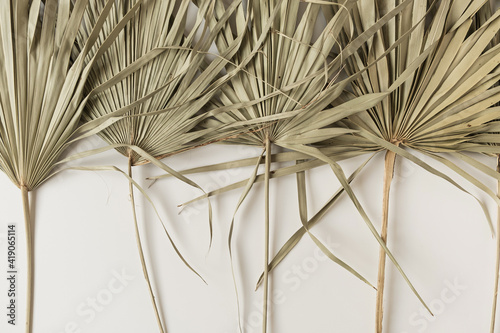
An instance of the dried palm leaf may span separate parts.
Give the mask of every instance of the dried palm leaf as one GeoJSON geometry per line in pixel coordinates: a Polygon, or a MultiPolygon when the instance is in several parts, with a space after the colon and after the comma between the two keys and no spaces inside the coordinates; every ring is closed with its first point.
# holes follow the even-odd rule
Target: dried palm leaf
{"type": "MultiPolygon", "coordinates": [[[[500,89],[494,86],[500,76],[500,45],[488,47],[500,29],[500,11],[472,28],[472,17],[487,1],[434,1],[418,0],[401,13],[398,18],[379,31],[365,48],[347,61],[346,71],[351,74],[362,71],[382,55],[390,51],[383,61],[379,61],[352,84],[352,92],[355,97],[387,90],[418,57],[425,59],[412,76],[380,103],[366,112],[356,114],[340,122],[347,128],[357,131],[352,134],[362,146],[374,146],[386,150],[383,195],[382,238],[386,243],[387,235],[390,187],[397,155],[407,158],[465,191],[450,177],[434,169],[415,156],[409,149],[420,152],[446,165],[477,187],[487,193],[499,204],[498,198],[491,190],[440,153],[459,155],[465,160],[464,152],[489,152],[480,142],[491,128],[484,123],[499,117],[498,109],[489,107],[500,100],[500,89]]],[[[388,1],[378,2],[367,0],[359,3],[355,14],[356,30],[360,33],[382,14],[393,9],[395,4],[388,1]]],[[[382,333],[383,299],[385,280],[385,250],[380,249],[376,311],[376,332],[382,333]]],[[[324,144],[333,146],[352,145],[352,137],[338,137],[324,144]]],[[[342,39],[343,44],[348,42],[347,31],[342,39]]],[[[335,8],[331,8],[330,15],[335,13],[335,8]]]]}
{"type": "MultiPolygon", "coordinates": [[[[128,159],[128,175],[133,217],[138,251],[160,332],[166,331],[156,300],[145,260],[135,208],[132,167],[150,162],[192,186],[200,187],[189,179],[177,173],[159,160],[165,157],[217,140],[217,133],[210,134],[211,131],[195,128],[198,123],[208,117],[208,113],[199,111],[218,90],[219,86],[232,75],[217,77],[226,64],[225,57],[231,57],[237,48],[238,40],[223,54],[207,62],[206,56],[218,32],[225,22],[224,17],[209,30],[208,25],[214,9],[214,0],[200,1],[194,24],[190,27],[188,18],[192,4],[191,0],[144,0],[135,16],[90,73],[86,91],[93,95],[88,100],[83,117],[90,123],[104,120],[110,115],[122,114],[123,118],[112,118],[98,135],[108,143],[108,147],[85,153],[88,155],[113,148],[128,159]],[[130,75],[120,75],[129,70],[130,75]]],[[[113,24],[124,16],[138,1],[120,1],[112,14],[106,24],[113,24]]],[[[84,15],[85,23],[91,25],[95,23],[95,13],[100,11],[105,4],[105,0],[96,0],[84,15]]],[[[182,256],[166,228],[162,223],[165,232],[180,258],[192,271],[199,275],[182,256]]],[[[90,37],[83,31],[79,36],[80,46],[90,37]]],[[[230,16],[238,1],[223,15],[230,16]]],[[[98,42],[104,42],[108,36],[101,34],[98,42]]]]}
{"type": "Polygon", "coordinates": [[[82,0],[77,2],[60,0],[34,1],[23,0],[15,1],[1,0],[0,6],[0,168],[21,191],[25,218],[27,257],[27,299],[26,332],[32,332],[34,255],[33,251],[33,222],[30,218],[29,192],[35,190],[45,181],[55,173],[54,169],[63,151],[75,138],[71,139],[77,131],[85,98],[84,85],[89,71],[96,59],[100,57],[136,9],[132,8],[124,20],[113,26],[103,26],[105,19],[115,1],[108,1],[100,13],[96,13],[95,24],[85,26],[90,37],[71,62],[72,47],[79,29],[83,28],[81,22],[86,8],[90,6],[89,1],[82,0]],[[95,49],[92,56],[88,53],[93,47],[101,29],[110,31],[108,42],[95,49]]]}

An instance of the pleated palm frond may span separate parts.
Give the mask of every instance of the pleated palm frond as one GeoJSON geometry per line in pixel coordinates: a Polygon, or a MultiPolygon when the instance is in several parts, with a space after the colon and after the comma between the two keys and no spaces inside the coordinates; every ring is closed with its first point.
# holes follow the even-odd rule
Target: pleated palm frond
{"type": "MultiPolygon", "coordinates": [[[[236,129],[237,133],[227,139],[224,143],[259,146],[264,148],[259,158],[190,170],[185,173],[211,170],[230,166],[255,164],[254,172],[247,181],[224,189],[244,187],[237,208],[241,205],[255,182],[260,180],[265,182],[265,237],[263,287],[264,291],[263,332],[267,326],[267,312],[269,260],[269,181],[271,177],[271,147],[276,146],[288,150],[275,159],[295,160],[319,158],[320,164],[329,163],[378,241],[398,267],[397,262],[385,245],[367,216],[349,185],[349,181],[336,161],[366,152],[348,147],[333,147],[326,155],[310,145],[357,131],[332,124],[348,116],[375,106],[390,93],[380,92],[354,97],[333,106],[328,105],[344,94],[344,90],[359,74],[355,74],[346,79],[338,79],[345,60],[350,57],[383,26],[404,9],[403,5],[376,21],[367,32],[340,49],[336,48],[343,27],[350,26],[350,10],[356,6],[356,1],[345,1],[337,12],[326,20],[326,25],[316,38],[312,31],[321,12],[321,5],[311,2],[302,4],[298,1],[254,1],[249,1],[246,8],[239,6],[235,22],[227,23],[215,43],[222,54],[234,41],[235,36],[244,36],[241,46],[226,68],[230,70],[239,69],[237,75],[227,84],[221,87],[221,92],[211,100],[211,109],[215,116],[202,123],[205,128],[223,132],[230,128],[236,129]],[[264,175],[258,175],[258,166],[263,162],[265,166],[264,175]]],[[[367,280],[331,252],[312,234],[307,230],[312,239],[331,259],[368,284],[367,280]]],[[[299,186],[301,219],[305,226],[307,219],[303,174],[299,174],[299,186]]],[[[221,18],[225,10],[224,1],[218,1],[215,10],[216,17],[221,18]]],[[[306,162],[293,169],[293,173],[307,169],[306,162]]],[[[229,243],[230,253],[234,222],[234,216],[230,229],[229,243]]],[[[400,271],[416,293],[403,271],[400,271]]],[[[218,193],[210,192],[205,197],[218,193]]]]}
{"type": "Polygon", "coordinates": [[[54,174],[55,167],[66,147],[71,143],[79,125],[85,97],[84,85],[90,69],[97,58],[102,55],[107,45],[94,49],[92,57],[88,51],[94,48],[97,36],[102,29],[115,32],[107,32],[110,41],[116,36],[124,21],[112,26],[103,27],[104,21],[115,1],[108,1],[101,11],[95,13],[94,24],[84,26],[90,36],[71,61],[72,48],[79,30],[84,28],[81,24],[86,7],[90,6],[89,1],[82,0],[77,2],[60,0],[35,1],[21,0],[15,1],[1,0],[0,7],[0,168],[22,192],[27,242],[27,299],[26,332],[32,332],[33,292],[33,235],[28,192],[36,189],[54,174]]]}
{"type": "MultiPolygon", "coordinates": [[[[448,181],[464,192],[468,192],[446,174],[438,171],[417,157],[414,152],[419,152],[442,163],[485,192],[498,204],[499,200],[493,191],[454,163],[448,156],[459,158],[492,176],[498,178],[494,172],[485,168],[464,152],[493,153],[492,147],[482,143],[493,139],[490,133],[499,126],[490,122],[500,117],[499,107],[491,107],[500,100],[500,89],[496,84],[500,77],[500,46],[496,40],[500,26],[500,12],[485,14],[482,8],[487,1],[439,1],[415,0],[392,21],[377,32],[373,38],[352,57],[346,60],[348,75],[363,72],[353,83],[349,92],[350,98],[391,90],[391,94],[374,107],[346,118],[335,125],[356,131],[324,142],[317,147],[352,147],[356,149],[366,149],[367,154],[376,150],[386,150],[383,198],[383,213],[381,235],[385,243],[387,237],[389,194],[396,156],[407,158],[428,171],[448,181]],[[394,89],[394,82],[398,82],[413,67],[413,73],[408,77],[404,77],[404,83],[394,89]]],[[[364,0],[359,2],[354,11],[355,35],[361,34],[380,17],[393,10],[395,2],[364,0]]],[[[380,251],[377,299],[376,332],[382,332],[382,317],[386,251],[382,247],[380,251]]],[[[292,249],[296,242],[296,238],[286,243],[276,260],[275,265],[292,249]]],[[[337,11],[335,7],[329,6],[324,9],[328,17],[332,17],[337,11]]],[[[347,46],[351,31],[345,31],[340,43],[347,46]]]]}
{"type": "MultiPolygon", "coordinates": [[[[209,61],[207,55],[218,31],[224,24],[225,17],[210,29],[207,22],[213,20],[214,0],[199,1],[197,9],[190,0],[143,0],[135,16],[89,74],[86,90],[91,96],[88,100],[83,117],[86,122],[101,122],[108,126],[98,133],[110,146],[89,153],[94,153],[112,148],[128,158],[129,165],[128,172],[136,239],[142,267],[144,271],[160,332],[166,331],[149,276],[138,226],[133,189],[137,185],[132,179],[132,167],[150,162],[191,185],[199,188],[195,183],[171,169],[159,160],[168,156],[221,139],[216,132],[195,127],[209,115],[202,108],[218,90],[219,86],[233,74],[218,75],[237,48],[238,40],[225,52],[209,61]],[[195,11],[194,20],[189,20],[195,11]],[[107,119],[111,114],[116,117],[107,119]]],[[[106,23],[111,25],[123,18],[130,9],[139,3],[135,0],[118,2],[106,23]]],[[[85,23],[91,25],[95,23],[95,12],[100,11],[105,4],[105,0],[96,0],[84,16],[85,23]]],[[[200,275],[185,261],[163,223],[167,236],[182,261],[195,273],[200,275]]],[[[84,30],[79,36],[79,44],[83,46],[89,35],[84,30]]],[[[234,5],[223,14],[229,18],[237,5],[234,5]]],[[[97,43],[105,43],[108,35],[101,34],[97,43]]],[[[212,233],[210,208],[210,234],[212,233]]]]}
{"type": "MultiPolygon", "coordinates": [[[[209,131],[195,131],[195,126],[208,115],[199,114],[202,108],[217,91],[217,87],[225,79],[216,77],[226,63],[224,54],[206,64],[206,57],[216,32],[208,30],[204,20],[213,10],[213,0],[201,1],[192,27],[188,19],[193,3],[189,0],[144,0],[138,14],[125,29],[91,73],[86,88],[92,95],[87,104],[84,115],[85,121],[91,121],[113,113],[126,115],[99,133],[102,138],[111,145],[117,145],[116,149],[123,155],[131,159],[132,165],[138,165],[150,162],[147,155],[159,159],[189,148],[190,144],[209,131]],[[109,89],[102,93],[102,85],[112,77],[132,67],[139,69],[131,75],[124,77],[109,89]],[[128,146],[136,146],[148,154],[142,154],[128,146]]],[[[108,20],[110,24],[122,17],[138,0],[122,1],[116,8],[115,17],[108,20]]],[[[98,11],[106,1],[98,0],[85,17],[86,22],[93,23],[94,11],[98,11]]],[[[78,37],[82,44],[89,35],[82,34],[78,37]]],[[[106,35],[100,35],[100,43],[106,39],[106,35]]],[[[227,53],[234,52],[236,44],[227,53]]],[[[226,15],[230,15],[230,9],[226,15]]]]}

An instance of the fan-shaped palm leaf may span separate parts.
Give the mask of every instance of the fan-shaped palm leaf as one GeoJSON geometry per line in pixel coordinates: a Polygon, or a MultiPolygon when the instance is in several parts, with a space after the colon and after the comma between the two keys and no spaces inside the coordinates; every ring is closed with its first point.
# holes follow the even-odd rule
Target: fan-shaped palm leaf
{"type": "MultiPolygon", "coordinates": [[[[165,332],[150,280],[142,246],[136,214],[133,188],[132,167],[151,162],[193,186],[199,187],[184,176],[177,174],[159,160],[165,157],[217,139],[215,135],[210,135],[207,130],[197,130],[196,125],[208,115],[199,111],[218,90],[218,86],[228,78],[217,78],[226,63],[225,57],[229,57],[235,52],[238,41],[229,47],[226,53],[207,63],[206,56],[217,32],[224,23],[224,18],[210,30],[204,20],[210,20],[214,8],[214,0],[200,1],[193,27],[189,27],[188,15],[192,4],[192,0],[144,0],[137,14],[90,73],[86,89],[91,95],[85,108],[84,119],[92,123],[106,118],[111,114],[124,114],[122,119],[111,119],[107,127],[98,133],[110,146],[104,149],[114,148],[128,159],[129,165],[128,172],[135,230],[138,250],[160,331],[165,332]],[[131,75],[123,75],[103,92],[103,85],[110,85],[110,79],[132,68],[136,68],[131,75]]],[[[123,17],[137,1],[122,1],[114,9],[114,14],[106,23],[111,24],[123,17]]],[[[98,0],[85,15],[85,22],[93,25],[96,11],[100,11],[105,4],[105,0],[98,0]]],[[[166,233],[175,250],[187,266],[197,274],[182,257],[164,225],[166,233]]],[[[79,39],[82,45],[89,36],[83,31],[79,39]]],[[[235,8],[236,3],[224,15],[228,17],[235,8]]],[[[99,42],[104,42],[107,36],[101,33],[99,42]]]]}
{"type": "MultiPolygon", "coordinates": [[[[389,193],[397,155],[410,159],[465,191],[449,177],[430,167],[404,148],[421,152],[443,163],[488,194],[499,203],[494,193],[472,176],[438,153],[487,152],[478,141],[490,127],[484,123],[499,117],[498,109],[489,107],[500,100],[500,90],[493,85],[499,80],[500,45],[487,48],[500,29],[500,12],[496,13],[471,30],[472,17],[486,1],[442,1],[438,2],[414,1],[413,5],[401,13],[399,18],[379,31],[365,48],[348,60],[347,73],[356,73],[363,70],[383,54],[392,49],[385,59],[377,63],[352,84],[352,92],[354,96],[385,91],[408,67],[416,58],[425,57],[424,61],[410,78],[379,104],[368,111],[351,116],[340,122],[348,128],[357,132],[351,134],[364,146],[372,145],[386,150],[383,198],[382,237],[386,242],[388,221],[389,193]]],[[[354,19],[360,32],[374,20],[395,6],[388,1],[376,2],[367,0],[360,3],[354,19]]],[[[381,248],[379,266],[376,332],[382,332],[382,322],[385,267],[385,251],[381,248]]],[[[331,139],[326,145],[353,145],[350,137],[331,139]]]]}
{"type": "MultiPolygon", "coordinates": [[[[94,23],[85,27],[90,36],[71,62],[72,48],[79,29],[83,28],[81,24],[85,9],[91,4],[85,0],[74,2],[67,0],[29,1],[25,0],[13,1],[1,0],[0,6],[0,168],[22,192],[26,231],[28,274],[26,332],[32,332],[33,295],[33,273],[34,265],[32,220],[30,214],[28,193],[36,189],[54,173],[54,168],[61,154],[71,141],[80,121],[84,97],[84,85],[89,71],[96,59],[102,55],[109,43],[103,43],[100,48],[95,48],[92,56],[88,53],[92,48],[114,1],[109,1],[96,16],[94,23]]],[[[134,6],[126,17],[115,25],[106,27],[109,37],[108,41],[112,41],[136,9],[134,6]]]]}

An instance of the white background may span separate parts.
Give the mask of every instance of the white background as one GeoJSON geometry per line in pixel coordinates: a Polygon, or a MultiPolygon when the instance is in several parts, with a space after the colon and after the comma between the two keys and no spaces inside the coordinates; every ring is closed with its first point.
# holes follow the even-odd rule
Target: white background
{"type": "MultiPolygon", "coordinates": [[[[31,196],[36,227],[36,275],[34,332],[47,333],[78,332],[157,332],[156,324],[137,254],[126,178],[114,172],[65,171],[46,183],[31,196]],[[88,303],[93,298],[104,303],[92,316],[88,303]],[[129,276],[124,285],[114,280],[115,274],[129,276]]],[[[403,333],[424,332],[484,332],[488,329],[493,286],[495,245],[482,211],[473,198],[409,162],[398,158],[395,179],[391,194],[389,245],[418,290],[435,312],[435,318],[427,318],[420,305],[392,265],[388,265],[385,326],[387,332],[403,333]],[[450,289],[449,284],[459,285],[457,290],[450,289]]],[[[236,304],[226,244],[232,214],[241,189],[214,198],[214,244],[207,255],[209,239],[206,203],[191,205],[179,215],[177,205],[201,193],[175,179],[157,181],[149,191],[165,223],[185,256],[207,281],[207,286],[185,267],[176,256],[151,208],[145,199],[138,195],[139,216],[151,272],[168,330],[174,333],[237,333],[236,304]]],[[[270,332],[369,332],[373,330],[375,291],[322,256],[310,239],[305,238],[272,275],[272,286],[275,296],[271,305],[270,332]],[[303,273],[293,273],[298,266],[303,273]]],[[[263,266],[263,186],[258,183],[237,214],[234,242],[238,285],[241,299],[242,322],[247,333],[260,331],[262,289],[254,293],[253,288],[263,266]]],[[[347,197],[343,197],[313,231],[335,253],[376,284],[378,245],[347,197]]],[[[18,228],[19,308],[16,327],[8,326],[4,314],[0,326],[0,332],[24,333],[24,241],[20,191],[1,175],[0,182],[0,231],[1,271],[6,272],[6,232],[8,223],[16,223],[18,228]]],[[[280,246],[300,225],[297,208],[295,176],[271,181],[272,213],[272,252],[276,253],[280,246]]],[[[352,185],[376,225],[380,225],[383,169],[383,154],[378,154],[352,185]]],[[[165,160],[173,167],[178,169],[258,155],[261,149],[212,145],[165,160]]],[[[310,215],[318,210],[340,185],[326,166],[307,173],[310,215]]],[[[208,191],[249,176],[252,167],[229,172],[221,171],[191,177],[208,191]]],[[[114,165],[125,169],[126,159],[113,151],[79,163],[83,165],[114,165]]],[[[162,173],[150,166],[135,167],[135,178],[147,187],[145,177],[162,173]]],[[[98,138],[92,138],[75,148],[81,151],[102,145],[98,138]]],[[[342,163],[348,174],[367,157],[361,157],[342,163]]],[[[6,304],[7,283],[2,279],[0,285],[0,303],[6,304]]],[[[494,168],[495,159],[479,156],[480,160],[494,168]]],[[[494,204],[483,194],[472,191],[488,202],[495,218],[494,204]]],[[[495,182],[475,172],[478,177],[493,188],[495,182]]]]}
{"type": "MultiPolygon", "coordinates": [[[[122,175],[112,172],[65,171],[47,182],[38,190],[30,195],[36,231],[36,269],[34,333],[158,332],[136,248],[127,181],[122,175]],[[91,307],[91,301],[96,299],[98,312],[91,307]],[[121,283],[117,275],[125,278],[121,283]]],[[[434,311],[435,317],[429,317],[393,266],[388,262],[384,322],[385,332],[402,333],[465,333],[488,332],[494,279],[495,243],[481,209],[472,197],[409,162],[398,158],[396,166],[396,176],[392,187],[389,228],[389,246],[420,293],[434,311]]],[[[158,181],[148,192],[156,205],[165,224],[184,255],[207,281],[207,286],[183,265],[176,255],[149,203],[137,193],[138,213],[150,271],[168,333],[234,333],[238,331],[238,316],[227,248],[229,226],[241,189],[211,199],[214,210],[214,238],[212,248],[208,254],[209,237],[206,201],[188,206],[179,215],[177,205],[197,196],[200,192],[174,179],[158,181]]],[[[374,327],[375,291],[321,255],[307,235],[271,275],[271,285],[274,295],[270,304],[269,332],[356,333],[372,332],[374,327]]],[[[24,333],[25,277],[24,230],[20,192],[4,175],[0,174],[0,302],[2,309],[0,332],[24,333]],[[6,240],[7,224],[17,223],[18,309],[16,326],[7,325],[7,245],[6,240]]],[[[260,332],[262,289],[254,292],[254,286],[263,267],[263,185],[257,184],[237,214],[234,241],[236,274],[241,303],[241,321],[245,333],[260,332]]],[[[343,196],[313,231],[334,253],[376,284],[379,246],[348,198],[343,196]]],[[[271,228],[272,254],[301,226],[298,216],[295,176],[271,181],[271,228]]],[[[376,226],[380,225],[382,194],[383,154],[378,154],[352,185],[376,226]]],[[[170,158],[164,162],[179,170],[191,167],[259,155],[260,148],[210,146],[170,158]]],[[[340,186],[327,166],[308,172],[309,217],[316,212],[340,186]]],[[[249,177],[252,167],[229,171],[222,171],[190,177],[207,191],[249,177]]],[[[76,163],[82,165],[115,165],[126,170],[126,159],[113,151],[76,163]]],[[[146,187],[151,183],[144,178],[162,173],[151,166],[135,167],[135,179],[146,187]]],[[[76,146],[72,152],[103,146],[99,138],[92,138],[76,146]]],[[[492,217],[496,220],[496,206],[486,195],[461,182],[488,204],[492,217]]],[[[362,157],[341,163],[347,173],[352,172],[367,157],[362,157]]],[[[493,189],[496,185],[493,180],[470,171],[493,189]]],[[[495,158],[475,157],[494,168],[495,158]]],[[[428,159],[424,160],[443,170],[447,169],[428,159]]]]}

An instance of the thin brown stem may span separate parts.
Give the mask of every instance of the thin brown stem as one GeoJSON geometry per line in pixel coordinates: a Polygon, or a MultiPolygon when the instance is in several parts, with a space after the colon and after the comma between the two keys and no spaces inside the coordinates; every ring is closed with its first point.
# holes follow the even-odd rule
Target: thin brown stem
{"type": "MultiPolygon", "coordinates": [[[[383,198],[382,221],[381,238],[387,245],[388,214],[389,216],[389,199],[391,184],[393,178],[396,155],[393,151],[387,150],[385,158],[384,178],[383,189],[383,198]]],[[[382,333],[383,313],[383,301],[385,282],[385,271],[386,255],[385,251],[381,246],[379,254],[378,280],[377,285],[376,310],[376,333],[382,333]]]]}
{"type": "Polygon", "coordinates": [[[140,236],[137,217],[135,203],[134,193],[133,188],[134,186],[132,180],[132,168],[133,164],[132,155],[129,157],[128,172],[130,178],[129,183],[129,187],[130,197],[133,215],[134,221],[135,233],[137,245],[142,267],[143,273],[148,286],[148,288],[157,321],[158,326],[161,333],[165,333],[166,331],[163,326],[161,318],[158,309],[155,296],[153,291],[148,272],[147,267],[144,256],[142,244],[140,236]]]}
{"type": "MultiPolygon", "coordinates": [[[[494,333],[496,317],[496,313],[497,305],[499,283],[500,265],[500,205],[497,208],[497,223],[496,246],[496,257],[495,280],[495,284],[494,289],[492,311],[491,318],[490,333],[494,333]]],[[[500,155],[497,155],[497,166],[496,171],[500,174],[500,155]]],[[[497,196],[500,196],[500,181],[497,181],[497,196]]]]}
{"type": "Polygon", "coordinates": [[[269,197],[269,182],[270,178],[271,156],[271,143],[268,135],[265,142],[265,180],[264,178],[265,186],[265,234],[264,273],[263,312],[263,333],[267,333],[268,309],[268,303],[269,281],[269,245],[270,241],[269,230],[269,212],[270,208],[269,197]]]}
{"type": "Polygon", "coordinates": [[[25,224],[26,242],[27,264],[27,280],[26,303],[26,333],[32,333],[33,304],[33,297],[34,275],[34,262],[33,239],[33,234],[30,216],[30,211],[28,190],[26,186],[21,186],[21,191],[25,224]]]}

